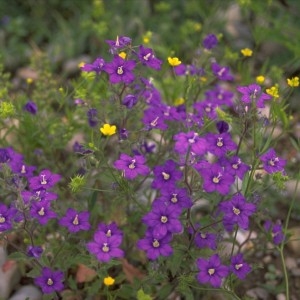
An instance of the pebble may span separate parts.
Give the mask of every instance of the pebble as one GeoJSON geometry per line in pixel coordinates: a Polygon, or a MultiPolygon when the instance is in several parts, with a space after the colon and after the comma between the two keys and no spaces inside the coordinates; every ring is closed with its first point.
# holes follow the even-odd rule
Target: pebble
{"type": "Polygon", "coordinates": [[[265,300],[269,299],[269,294],[265,289],[258,287],[256,288],[251,289],[246,292],[246,296],[254,298],[252,299],[254,300],[265,300]]]}
{"type": "Polygon", "coordinates": [[[23,286],[19,289],[18,289],[16,293],[11,296],[8,300],[25,300],[23,299],[30,300],[42,300],[42,294],[38,288],[32,285],[27,285],[23,286]]]}
{"type": "Polygon", "coordinates": [[[300,277],[300,268],[295,268],[291,269],[291,271],[292,275],[296,277],[300,277]]]}
{"type": "Polygon", "coordinates": [[[297,255],[297,259],[298,258],[300,257],[300,238],[299,240],[300,234],[300,227],[293,227],[289,229],[289,231],[291,234],[290,240],[288,241],[287,246],[287,247],[297,255]]]}
{"type": "Polygon", "coordinates": [[[285,264],[287,268],[287,269],[291,270],[297,267],[297,262],[295,258],[289,256],[285,258],[285,264]]]}
{"type": "Polygon", "coordinates": [[[286,300],[286,298],[285,294],[281,293],[276,296],[276,300],[286,300]]]}

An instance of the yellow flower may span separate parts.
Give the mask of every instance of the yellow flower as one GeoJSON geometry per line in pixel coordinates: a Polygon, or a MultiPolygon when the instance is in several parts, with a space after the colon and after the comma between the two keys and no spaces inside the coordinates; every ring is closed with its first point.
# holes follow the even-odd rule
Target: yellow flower
{"type": "Polygon", "coordinates": [[[299,85],[299,77],[294,77],[290,79],[287,79],[287,84],[291,87],[298,87],[299,85]]]}
{"type": "Polygon", "coordinates": [[[256,77],[256,82],[260,84],[264,83],[265,79],[265,77],[261,75],[260,75],[256,77]]]}
{"type": "Polygon", "coordinates": [[[279,96],[278,85],[274,85],[276,86],[273,86],[268,89],[266,89],[266,93],[270,95],[275,98],[279,98],[279,96]]]}
{"type": "Polygon", "coordinates": [[[111,125],[106,123],[107,124],[102,125],[104,126],[100,128],[101,133],[106,136],[110,136],[116,133],[116,127],[115,125],[111,125]]]}
{"type": "Polygon", "coordinates": [[[176,57],[168,57],[168,61],[170,65],[174,67],[175,66],[177,66],[181,64],[181,61],[176,57]]]}
{"type": "Polygon", "coordinates": [[[200,23],[196,23],[198,22],[194,23],[194,30],[197,31],[201,31],[202,27],[202,24],[200,23]]]}
{"type": "Polygon", "coordinates": [[[241,49],[241,54],[242,52],[243,56],[247,57],[251,57],[253,53],[253,51],[252,50],[248,48],[243,48],[245,49],[241,49]]]}
{"type": "Polygon", "coordinates": [[[126,53],[124,52],[120,52],[119,55],[121,58],[125,59],[126,57],[126,53]]]}
{"type": "Polygon", "coordinates": [[[85,64],[85,62],[80,62],[78,65],[79,68],[82,68],[85,64]]]}
{"type": "Polygon", "coordinates": [[[205,76],[201,76],[200,79],[200,81],[205,82],[207,81],[207,78],[205,76]]]}
{"type": "Polygon", "coordinates": [[[27,78],[26,80],[27,84],[32,84],[33,83],[33,79],[31,78],[27,78]]]}
{"type": "Polygon", "coordinates": [[[151,31],[147,31],[143,36],[142,39],[143,37],[143,43],[148,44],[150,41],[152,36],[152,32],[151,31]]]}
{"type": "Polygon", "coordinates": [[[114,284],[115,280],[115,279],[109,276],[107,277],[105,277],[103,281],[103,282],[106,286],[110,286],[114,284]]]}
{"type": "Polygon", "coordinates": [[[175,99],[174,104],[176,106],[182,105],[185,101],[185,99],[181,97],[182,98],[179,98],[175,99]]]}

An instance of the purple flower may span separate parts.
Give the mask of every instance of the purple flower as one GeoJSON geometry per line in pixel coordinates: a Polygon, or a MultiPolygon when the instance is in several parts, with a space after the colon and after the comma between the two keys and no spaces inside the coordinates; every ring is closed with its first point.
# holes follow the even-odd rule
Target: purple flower
{"type": "Polygon", "coordinates": [[[152,230],[148,230],[146,233],[144,238],[139,240],[137,243],[137,247],[142,250],[146,251],[146,253],[147,257],[151,260],[155,260],[156,259],[160,256],[168,256],[172,255],[173,251],[172,247],[169,244],[173,236],[169,233],[163,236],[155,235],[152,230]]]}
{"type": "Polygon", "coordinates": [[[199,270],[199,272],[197,275],[197,280],[201,283],[208,283],[212,286],[216,288],[221,287],[222,279],[228,275],[229,271],[227,266],[221,264],[221,261],[218,255],[219,254],[214,254],[208,259],[207,260],[202,258],[197,259],[197,266],[199,270]]]}
{"type": "Polygon", "coordinates": [[[232,139],[230,133],[226,132],[225,133],[217,134],[209,133],[205,136],[208,145],[207,146],[207,150],[218,157],[221,157],[228,153],[227,152],[236,150],[237,149],[237,145],[236,144],[232,139]]]}
{"type": "Polygon", "coordinates": [[[245,173],[249,171],[250,170],[250,166],[242,162],[240,158],[236,156],[235,156],[227,158],[223,157],[220,159],[220,163],[225,169],[227,171],[231,174],[235,176],[236,176],[242,180],[243,180],[245,173]]]}
{"type": "Polygon", "coordinates": [[[201,166],[198,170],[202,177],[204,182],[203,183],[203,189],[207,192],[212,192],[216,191],[220,193],[221,195],[225,195],[229,193],[231,184],[234,182],[234,177],[223,169],[219,164],[215,163],[216,164],[205,164],[203,168],[201,166]]]}
{"type": "Polygon", "coordinates": [[[187,191],[185,188],[171,187],[169,188],[163,189],[162,188],[160,197],[156,199],[153,203],[153,205],[173,205],[177,206],[181,208],[190,208],[193,204],[192,200],[191,199],[188,195],[187,191]]]}
{"type": "Polygon", "coordinates": [[[124,256],[124,253],[119,247],[122,242],[122,236],[118,235],[107,236],[103,231],[99,231],[99,229],[95,232],[94,236],[94,240],[90,242],[86,245],[88,251],[96,256],[97,259],[101,262],[107,262],[111,260],[113,258],[119,258],[124,256]]]}
{"type": "Polygon", "coordinates": [[[62,290],[64,286],[62,282],[64,277],[63,272],[59,271],[54,271],[49,268],[45,267],[42,270],[41,274],[42,275],[34,279],[35,284],[41,288],[43,293],[46,294],[50,294],[54,292],[58,292],[62,290]]]}
{"type": "Polygon", "coordinates": [[[195,245],[199,248],[209,248],[213,250],[217,249],[217,235],[212,233],[197,232],[196,236],[195,237],[195,245]]]}
{"type": "Polygon", "coordinates": [[[231,258],[231,263],[230,268],[229,266],[231,272],[235,274],[239,279],[243,280],[251,270],[252,269],[243,259],[243,254],[239,253],[231,258]]]}
{"type": "Polygon", "coordinates": [[[98,122],[97,113],[97,109],[93,108],[92,108],[87,111],[88,123],[90,127],[94,127],[97,126],[98,122]]]}
{"type": "Polygon", "coordinates": [[[36,103],[32,101],[29,101],[25,104],[23,109],[33,115],[35,115],[37,113],[38,109],[36,103]]]}
{"type": "Polygon", "coordinates": [[[124,36],[117,36],[116,40],[108,40],[104,41],[110,46],[110,51],[113,55],[114,54],[119,50],[117,49],[123,48],[131,43],[131,38],[124,36]]]}
{"type": "Polygon", "coordinates": [[[98,227],[97,231],[101,231],[102,232],[109,238],[113,236],[118,236],[122,237],[123,235],[122,231],[118,228],[116,223],[114,222],[113,222],[109,224],[102,223],[98,225],[98,227]]]}
{"type": "Polygon", "coordinates": [[[164,122],[166,118],[165,117],[162,111],[158,108],[154,107],[150,107],[144,111],[144,115],[142,121],[145,124],[146,128],[145,127],[146,130],[157,129],[166,130],[168,127],[164,122]]]}
{"type": "Polygon", "coordinates": [[[202,155],[206,153],[207,145],[206,140],[203,138],[199,137],[198,133],[191,131],[192,132],[185,133],[181,132],[175,135],[174,135],[173,139],[176,141],[175,144],[174,149],[177,153],[182,154],[186,154],[188,150],[198,155],[202,155]]]}
{"type": "Polygon", "coordinates": [[[129,94],[125,96],[122,101],[122,104],[128,108],[129,109],[130,109],[135,106],[138,101],[138,100],[137,96],[130,94],[129,94]]]}
{"type": "Polygon", "coordinates": [[[39,258],[41,255],[43,251],[42,247],[38,246],[30,246],[32,245],[28,246],[27,251],[27,255],[30,257],[39,258]]]}
{"type": "Polygon", "coordinates": [[[40,201],[38,202],[33,202],[30,208],[30,213],[31,217],[36,218],[41,225],[45,225],[49,220],[57,217],[56,213],[51,209],[49,201],[40,201]]]}
{"type": "Polygon", "coordinates": [[[33,175],[33,174],[36,169],[36,167],[34,166],[30,166],[23,163],[25,162],[21,161],[12,161],[10,164],[10,165],[12,172],[20,176],[25,177],[28,179],[34,176],[33,175]]]}
{"type": "Polygon", "coordinates": [[[218,40],[216,36],[213,34],[208,34],[204,39],[202,43],[202,44],[204,48],[209,50],[213,48],[218,44],[218,40]]]}
{"type": "Polygon", "coordinates": [[[135,68],[136,62],[133,60],[125,60],[118,55],[115,55],[113,61],[105,64],[103,70],[109,74],[109,79],[112,84],[123,82],[127,84],[131,83],[135,78],[134,74],[131,71],[135,68]]]}
{"type": "Polygon", "coordinates": [[[31,178],[30,177],[29,184],[30,189],[34,190],[43,189],[47,189],[51,188],[61,179],[61,175],[57,174],[53,174],[52,172],[46,169],[40,172],[39,175],[31,178]]]}
{"type": "Polygon", "coordinates": [[[151,211],[145,215],[142,219],[143,222],[151,228],[153,228],[153,235],[162,237],[169,233],[180,233],[183,229],[182,225],[179,219],[181,212],[181,208],[173,205],[154,205],[151,211]]]}
{"type": "Polygon", "coordinates": [[[241,101],[247,104],[253,103],[259,108],[263,108],[265,107],[264,102],[267,100],[271,100],[272,98],[271,96],[267,94],[262,92],[260,86],[256,84],[251,84],[247,86],[241,86],[237,87],[237,91],[238,91],[243,94],[242,95],[241,101]]]}
{"type": "Polygon", "coordinates": [[[0,203],[0,232],[3,232],[12,228],[12,224],[13,218],[14,217],[16,213],[15,209],[11,208],[9,208],[4,204],[0,203]]]}
{"type": "Polygon", "coordinates": [[[216,108],[218,107],[218,103],[214,103],[209,100],[204,100],[206,101],[201,101],[194,103],[193,107],[194,107],[198,114],[202,117],[206,117],[210,119],[216,119],[217,117],[216,108]]]}
{"type": "Polygon", "coordinates": [[[229,124],[227,122],[223,121],[218,121],[216,124],[217,129],[220,134],[225,133],[229,131],[229,124]]]}
{"type": "Polygon", "coordinates": [[[68,229],[71,233],[75,233],[79,231],[84,230],[85,231],[90,229],[91,227],[89,221],[89,212],[79,212],[69,207],[64,217],[62,217],[59,221],[59,225],[63,226],[68,228],[68,229]]]}
{"type": "Polygon", "coordinates": [[[181,171],[177,170],[177,164],[172,160],[168,160],[162,165],[160,165],[153,168],[154,177],[155,177],[152,183],[152,188],[159,189],[161,189],[175,186],[176,182],[181,179],[183,175],[181,171]]]}
{"type": "Polygon", "coordinates": [[[23,162],[23,155],[20,154],[14,151],[12,147],[9,147],[5,148],[0,148],[0,169],[2,163],[6,163],[10,166],[12,162],[16,163],[21,162],[23,162]]]}
{"type": "Polygon", "coordinates": [[[266,231],[271,231],[273,243],[276,245],[278,245],[282,243],[284,241],[285,237],[285,236],[283,232],[282,226],[280,222],[276,222],[274,225],[271,221],[267,220],[264,225],[264,227],[266,231]]]}
{"type": "Polygon", "coordinates": [[[161,68],[162,61],[156,58],[151,48],[146,48],[142,45],[140,45],[138,55],[138,57],[142,64],[156,70],[160,70],[161,68]]]}
{"type": "Polygon", "coordinates": [[[284,168],[286,164],[286,160],[282,159],[276,155],[275,149],[271,148],[264,154],[260,156],[260,160],[263,162],[263,166],[265,171],[270,174],[277,172],[281,172],[284,171],[284,168]]]}
{"type": "Polygon", "coordinates": [[[31,202],[38,202],[40,201],[47,202],[55,200],[58,198],[58,195],[54,193],[46,191],[47,190],[41,189],[39,190],[31,191],[27,191],[25,190],[21,192],[21,195],[24,203],[27,205],[27,204],[31,204],[31,202]]]}
{"type": "Polygon", "coordinates": [[[228,201],[224,201],[219,204],[219,209],[224,213],[223,220],[223,224],[226,230],[231,231],[233,230],[233,226],[236,224],[243,229],[247,230],[249,227],[249,217],[254,214],[256,210],[256,206],[252,203],[248,203],[244,197],[240,194],[237,194],[232,197],[232,199],[228,201]]]}
{"type": "Polygon", "coordinates": [[[122,171],[122,175],[126,178],[129,179],[133,179],[137,177],[139,175],[144,175],[144,176],[148,174],[150,170],[148,166],[145,165],[145,160],[144,156],[140,155],[135,155],[132,157],[126,154],[122,153],[120,156],[120,159],[114,162],[114,167],[117,169],[122,171]]]}
{"type": "Polygon", "coordinates": [[[219,80],[226,81],[230,81],[234,79],[234,78],[230,73],[229,67],[220,66],[220,65],[215,62],[213,63],[212,63],[211,67],[214,74],[219,80]]]}
{"type": "Polygon", "coordinates": [[[86,63],[82,68],[81,66],[81,70],[87,72],[95,72],[96,74],[100,74],[103,69],[105,62],[103,58],[99,57],[94,62],[90,64],[86,63]]]}
{"type": "Polygon", "coordinates": [[[173,67],[174,73],[178,76],[182,76],[187,74],[187,66],[185,64],[181,63],[182,64],[173,67]]]}
{"type": "Polygon", "coordinates": [[[234,104],[233,103],[234,93],[225,89],[218,85],[216,85],[213,89],[207,90],[205,93],[205,99],[210,101],[220,106],[224,105],[230,107],[234,104]]]}

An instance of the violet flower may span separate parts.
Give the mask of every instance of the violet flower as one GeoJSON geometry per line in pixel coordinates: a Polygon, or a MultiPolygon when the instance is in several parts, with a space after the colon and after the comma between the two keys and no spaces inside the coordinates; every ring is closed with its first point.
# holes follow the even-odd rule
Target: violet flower
{"type": "Polygon", "coordinates": [[[215,47],[218,43],[218,41],[217,37],[213,34],[208,34],[203,40],[202,44],[205,49],[210,50],[215,47]]]}
{"type": "Polygon", "coordinates": [[[252,269],[243,259],[243,254],[239,253],[231,258],[231,263],[230,268],[229,266],[231,272],[235,274],[240,280],[243,280],[251,270],[252,269]]]}
{"type": "Polygon", "coordinates": [[[217,134],[209,133],[205,136],[207,143],[207,150],[218,157],[221,157],[228,153],[227,152],[236,150],[237,149],[237,145],[236,144],[232,139],[230,133],[226,132],[225,133],[217,134]]]}
{"type": "Polygon", "coordinates": [[[88,122],[89,126],[93,128],[93,127],[97,126],[98,123],[97,110],[98,109],[92,108],[87,111],[88,122]]]}
{"type": "Polygon", "coordinates": [[[280,172],[284,171],[284,168],[286,164],[286,160],[282,159],[283,158],[278,157],[274,149],[272,148],[271,148],[264,154],[260,156],[260,159],[263,163],[264,170],[268,173],[271,174],[276,172],[280,172]]]}
{"type": "Polygon", "coordinates": [[[109,79],[110,83],[115,84],[123,82],[123,83],[128,84],[134,81],[135,77],[132,71],[135,67],[137,63],[133,60],[125,60],[121,57],[119,55],[115,55],[113,61],[106,63],[104,67],[103,68],[104,71],[109,74],[109,79]]]}
{"type": "Polygon", "coordinates": [[[128,108],[129,109],[130,109],[136,105],[138,101],[138,99],[136,95],[129,94],[125,96],[122,101],[122,104],[128,108]]]}
{"type": "Polygon", "coordinates": [[[97,231],[102,232],[109,238],[113,236],[118,236],[122,238],[123,234],[122,231],[118,228],[116,223],[114,222],[113,222],[109,224],[101,223],[98,226],[98,227],[97,231]]]}
{"type": "Polygon", "coordinates": [[[72,233],[76,233],[82,230],[85,231],[90,230],[91,226],[89,222],[89,212],[84,211],[82,212],[78,212],[72,208],[68,208],[64,217],[62,217],[59,221],[59,225],[62,226],[67,227],[70,232],[72,233]]]}
{"type": "Polygon", "coordinates": [[[222,264],[218,254],[214,254],[208,259],[201,258],[197,259],[197,266],[199,270],[199,272],[197,275],[197,280],[201,283],[208,283],[215,288],[221,287],[222,281],[222,279],[226,277],[228,275],[229,271],[227,266],[223,265],[222,264]]]}
{"type": "Polygon", "coordinates": [[[245,230],[249,229],[249,217],[253,215],[256,210],[256,206],[252,203],[246,202],[246,199],[240,194],[236,194],[228,201],[224,201],[219,204],[219,209],[224,213],[223,220],[223,224],[226,230],[231,231],[233,230],[233,226],[236,225],[245,230]]]}
{"type": "Polygon", "coordinates": [[[260,86],[256,84],[251,84],[247,86],[241,86],[237,87],[237,91],[238,91],[243,94],[242,95],[241,101],[247,104],[249,104],[253,103],[259,108],[263,108],[265,107],[264,102],[268,100],[271,100],[272,98],[271,96],[267,94],[262,92],[260,86]]]}
{"type": "Polygon", "coordinates": [[[63,272],[59,271],[54,271],[47,267],[43,267],[41,274],[39,277],[35,278],[34,283],[41,288],[43,293],[46,294],[50,294],[54,292],[58,292],[62,290],[63,290],[64,286],[62,282],[64,277],[63,272]]]}
{"type": "Polygon", "coordinates": [[[5,204],[1,203],[0,204],[0,232],[3,232],[12,228],[12,224],[13,218],[14,217],[16,213],[15,209],[6,206],[5,204]]]}
{"type": "Polygon", "coordinates": [[[41,201],[37,202],[33,202],[30,208],[30,216],[38,220],[38,222],[42,225],[46,225],[47,222],[51,219],[53,219],[57,217],[56,213],[51,209],[49,201],[41,201]]]}
{"type": "Polygon", "coordinates": [[[230,81],[234,79],[235,78],[231,75],[229,67],[227,67],[221,66],[215,62],[213,64],[212,62],[211,68],[214,74],[219,80],[226,81],[230,81]]]}
{"type": "Polygon", "coordinates": [[[30,257],[39,258],[41,255],[43,251],[43,248],[39,246],[31,246],[31,245],[27,247],[27,255],[30,257]]]}
{"type": "Polygon", "coordinates": [[[88,63],[84,64],[81,68],[82,71],[89,72],[95,72],[96,74],[100,74],[103,70],[103,68],[105,64],[105,60],[102,58],[100,57],[95,60],[95,61],[90,64],[88,63]]]}
{"type": "Polygon", "coordinates": [[[38,176],[33,177],[29,179],[29,185],[30,189],[34,190],[41,189],[47,189],[51,188],[61,179],[61,175],[52,173],[50,170],[45,169],[40,172],[38,176]]]}
{"type": "Polygon", "coordinates": [[[32,101],[29,101],[24,105],[23,109],[33,115],[37,115],[36,114],[38,110],[36,103],[32,101]]]}
{"type": "Polygon", "coordinates": [[[140,45],[138,55],[138,57],[142,64],[156,70],[160,70],[161,69],[162,61],[156,58],[151,48],[146,48],[142,45],[140,45]]]}
{"type": "Polygon", "coordinates": [[[147,175],[150,171],[149,167],[145,165],[145,160],[144,156],[140,155],[135,155],[132,157],[126,154],[122,153],[120,156],[120,159],[114,162],[114,167],[117,169],[122,171],[122,175],[126,178],[131,180],[135,178],[139,175],[143,175],[143,176],[147,175]]]}

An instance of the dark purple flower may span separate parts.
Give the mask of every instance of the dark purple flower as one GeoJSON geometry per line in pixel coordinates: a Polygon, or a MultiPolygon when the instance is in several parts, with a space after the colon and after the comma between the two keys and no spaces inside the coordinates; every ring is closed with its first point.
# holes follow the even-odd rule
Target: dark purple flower
{"type": "Polygon", "coordinates": [[[87,111],[88,123],[90,127],[94,127],[97,126],[98,123],[97,110],[98,109],[92,108],[87,111]]]}
{"type": "Polygon", "coordinates": [[[256,84],[251,84],[247,86],[241,86],[237,87],[237,91],[238,91],[243,94],[242,95],[241,101],[247,104],[253,103],[259,108],[263,108],[265,107],[264,102],[267,100],[271,100],[272,98],[271,96],[267,94],[262,92],[260,86],[256,84]]]}
{"type": "Polygon", "coordinates": [[[228,275],[229,271],[227,266],[221,264],[221,261],[218,255],[219,254],[214,254],[208,259],[207,260],[202,258],[197,259],[197,266],[199,270],[199,272],[197,276],[197,280],[201,283],[208,283],[215,288],[221,287],[222,281],[222,279],[226,277],[228,275]]]}
{"type": "Polygon", "coordinates": [[[105,64],[103,70],[109,74],[109,79],[112,84],[123,82],[126,84],[128,84],[134,81],[135,77],[132,71],[135,67],[136,63],[134,60],[125,60],[121,57],[119,55],[115,55],[113,61],[105,64]]]}
{"type": "Polygon", "coordinates": [[[220,134],[225,133],[229,131],[229,124],[227,122],[223,121],[218,121],[216,124],[217,129],[220,134]]]}
{"type": "Polygon", "coordinates": [[[124,253],[119,247],[122,242],[122,236],[118,235],[107,236],[107,234],[102,231],[101,232],[99,229],[95,232],[94,236],[94,240],[90,242],[86,245],[88,251],[96,256],[97,259],[101,262],[107,262],[111,260],[113,258],[119,258],[124,256],[124,253]]]}
{"type": "Polygon", "coordinates": [[[212,192],[216,191],[220,193],[222,195],[226,195],[229,193],[231,184],[234,182],[234,176],[225,171],[218,163],[214,163],[216,164],[206,164],[203,168],[199,165],[197,165],[197,168],[203,179],[203,189],[207,192],[212,192]]]}
{"type": "Polygon", "coordinates": [[[213,63],[212,63],[211,67],[214,74],[219,80],[226,81],[230,81],[234,79],[234,77],[230,74],[230,70],[229,67],[220,66],[220,65],[215,62],[213,63]]]}
{"type": "Polygon", "coordinates": [[[271,148],[264,154],[260,156],[260,159],[263,163],[263,167],[266,172],[270,174],[277,172],[281,172],[284,171],[284,168],[286,164],[286,160],[282,159],[283,158],[278,157],[274,149],[272,148],[271,148]]]}
{"type": "Polygon", "coordinates": [[[160,70],[161,68],[162,61],[156,58],[151,48],[146,48],[142,45],[140,45],[138,55],[138,57],[142,64],[156,70],[160,70]]]}
{"type": "Polygon", "coordinates": [[[38,221],[41,225],[45,225],[50,219],[53,219],[57,217],[56,213],[53,211],[52,210],[50,206],[51,202],[47,201],[41,201],[37,202],[32,202],[32,204],[30,208],[30,213],[31,217],[32,217],[38,220],[38,221]]]}
{"type": "Polygon", "coordinates": [[[182,76],[187,74],[187,66],[185,64],[181,63],[182,64],[173,67],[174,73],[178,76],[182,76]]]}
{"type": "Polygon", "coordinates": [[[12,228],[12,222],[14,217],[16,213],[16,210],[10,207],[8,207],[4,204],[0,203],[0,232],[3,232],[12,228]]]}
{"type": "Polygon", "coordinates": [[[14,151],[12,147],[8,147],[6,148],[0,148],[0,168],[2,163],[6,163],[10,166],[12,162],[16,163],[21,162],[23,162],[23,155],[19,154],[19,153],[14,151]]]}
{"type": "Polygon", "coordinates": [[[21,194],[24,204],[31,204],[31,202],[40,202],[38,201],[49,202],[55,200],[58,198],[58,195],[54,193],[46,191],[47,190],[41,189],[39,190],[31,191],[27,191],[25,190],[21,192],[21,194]]]}
{"type": "Polygon", "coordinates": [[[218,85],[216,85],[213,89],[207,90],[205,93],[205,99],[216,104],[220,106],[224,105],[228,107],[230,107],[233,105],[234,93],[231,92],[218,85]]]}
{"type": "Polygon", "coordinates": [[[199,101],[194,103],[193,106],[197,112],[201,117],[206,117],[213,120],[217,118],[216,108],[218,107],[217,103],[214,103],[209,100],[205,100],[203,101],[199,101]]]}
{"type": "Polygon", "coordinates": [[[20,176],[25,177],[28,179],[34,176],[33,175],[33,174],[36,169],[36,167],[34,166],[30,166],[23,163],[23,161],[12,161],[10,164],[11,169],[13,173],[17,174],[20,176]]]}
{"type": "Polygon", "coordinates": [[[89,64],[88,63],[84,64],[85,65],[81,67],[81,70],[87,72],[95,72],[96,74],[100,74],[103,69],[105,62],[103,58],[99,57],[93,63],[89,64]]]}
{"type": "Polygon", "coordinates": [[[119,137],[120,141],[123,141],[128,139],[129,135],[129,133],[127,129],[125,128],[121,128],[119,131],[119,137]]]}
{"type": "Polygon", "coordinates": [[[47,189],[51,188],[61,179],[61,175],[57,174],[53,174],[50,170],[45,169],[40,172],[39,175],[31,178],[30,177],[29,184],[30,189],[34,190],[41,189],[47,189]]]}
{"type": "Polygon", "coordinates": [[[38,246],[30,246],[32,245],[28,246],[27,251],[27,255],[30,257],[39,258],[41,255],[43,251],[42,247],[38,246]]]}
{"type": "Polygon", "coordinates": [[[187,133],[185,133],[181,132],[175,135],[174,135],[173,139],[176,141],[175,144],[174,149],[177,153],[182,154],[186,154],[188,150],[189,150],[195,154],[200,155],[202,155],[206,153],[207,147],[206,139],[199,137],[198,133],[194,132],[195,131],[191,131],[187,133]]]}
{"type": "Polygon", "coordinates": [[[228,201],[224,201],[219,204],[219,209],[224,213],[223,220],[223,224],[226,230],[232,231],[235,224],[241,228],[247,230],[249,227],[249,216],[253,215],[256,210],[256,206],[252,203],[246,202],[246,199],[240,194],[236,194],[228,201]]]}
{"type": "Polygon", "coordinates": [[[221,157],[227,154],[227,152],[236,150],[237,149],[237,145],[236,144],[232,139],[230,133],[226,132],[225,133],[217,134],[209,133],[205,136],[207,143],[207,150],[218,157],[221,157]]]}
{"type": "Polygon", "coordinates": [[[161,195],[153,202],[153,206],[156,205],[173,205],[177,206],[181,208],[190,208],[193,204],[192,200],[191,199],[188,195],[188,191],[184,188],[172,187],[169,188],[163,189],[161,191],[161,195]]]}
{"type": "Polygon", "coordinates": [[[63,226],[68,228],[68,229],[71,233],[75,233],[82,230],[84,231],[88,230],[92,227],[91,226],[89,222],[89,212],[83,211],[84,212],[79,212],[69,207],[64,217],[62,217],[59,221],[59,225],[63,226]]]}
{"type": "Polygon", "coordinates": [[[135,106],[138,101],[138,100],[137,96],[130,94],[129,94],[125,96],[122,101],[122,104],[128,108],[129,109],[130,109],[135,106]]]}
{"type": "Polygon", "coordinates": [[[162,165],[157,166],[153,167],[154,179],[152,183],[152,188],[159,189],[161,189],[175,186],[177,181],[181,179],[183,175],[181,171],[177,170],[177,164],[172,160],[168,160],[162,165]]]}
{"type": "Polygon", "coordinates": [[[150,170],[149,167],[145,165],[145,160],[144,156],[140,155],[135,155],[132,157],[126,154],[122,153],[120,156],[119,160],[115,161],[113,166],[117,169],[122,171],[122,175],[126,178],[129,179],[133,179],[137,177],[139,175],[144,175],[144,176],[148,174],[150,170]]]}
{"type": "Polygon", "coordinates": [[[271,231],[272,239],[274,244],[277,245],[281,244],[284,240],[285,239],[285,235],[284,235],[281,222],[277,221],[274,225],[271,221],[267,220],[264,225],[265,230],[267,231],[271,231]]]}
{"type": "Polygon", "coordinates": [[[147,257],[151,260],[155,260],[156,259],[160,256],[168,256],[172,255],[173,251],[172,247],[169,244],[173,236],[169,233],[165,235],[162,237],[158,235],[155,235],[152,230],[147,230],[147,231],[144,238],[139,240],[137,243],[137,247],[142,250],[146,251],[146,253],[147,257]]]}
{"type": "Polygon", "coordinates": [[[163,205],[154,205],[151,211],[145,215],[142,219],[143,223],[144,223],[153,229],[153,235],[162,237],[169,233],[179,233],[184,229],[179,219],[181,212],[181,208],[173,205],[167,205],[161,204],[163,205]]]}
{"type": "Polygon", "coordinates": [[[239,253],[231,258],[231,263],[230,268],[229,266],[231,272],[235,274],[239,279],[243,280],[251,270],[252,269],[243,259],[243,254],[239,253]]]}
{"type": "Polygon", "coordinates": [[[64,278],[63,272],[59,271],[54,271],[49,268],[45,267],[42,270],[41,274],[42,275],[34,279],[35,284],[41,288],[43,293],[46,294],[50,294],[54,292],[59,292],[59,291],[63,290],[64,286],[62,282],[64,278]]]}
{"type": "Polygon", "coordinates": [[[29,101],[25,104],[24,109],[24,110],[28,112],[33,115],[35,115],[37,113],[38,109],[36,103],[32,101],[29,101]]]}
{"type": "Polygon", "coordinates": [[[202,44],[204,48],[209,50],[213,48],[218,44],[218,40],[216,36],[213,34],[208,34],[204,39],[202,43],[202,44]]]}

